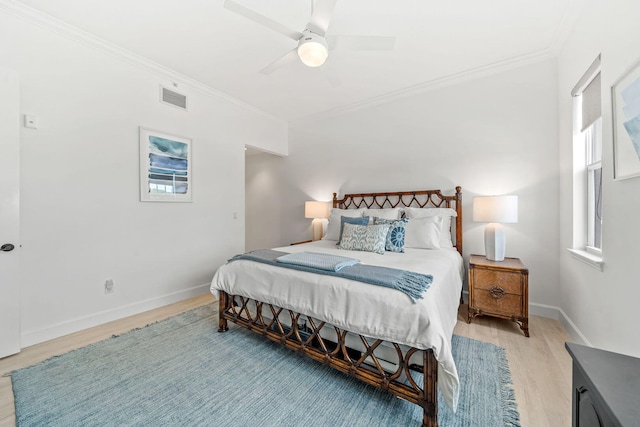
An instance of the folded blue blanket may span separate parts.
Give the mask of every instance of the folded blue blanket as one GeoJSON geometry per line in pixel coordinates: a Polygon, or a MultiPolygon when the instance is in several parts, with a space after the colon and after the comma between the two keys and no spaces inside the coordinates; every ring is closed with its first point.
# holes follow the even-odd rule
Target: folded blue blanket
{"type": "Polygon", "coordinates": [[[280,256],[276,258],[277,262],[281,263],[298,265],[330,271],[338,271],[345,267],[352,266],[360,262],[358,259],[351,258],[328,254],[311,252],[300,252],[296,253],[292,253],[280,256]]]}
{"type": "Polygon", "coordinates": [[[303,271],[349,279],[398,290],[408,295],[413,303],[418,299],[424,298],[422,294],[430,287],[433,279],[431,275],[426,275],[409,271],[378,266],[358,264],[345,267],[338,271],[326,270],[302,265],[277,262],[278,257],[287,256],[286,252],[264,249],[259,249],[243,254],[237,255],[227,261],[248,260],[303,271]]]}

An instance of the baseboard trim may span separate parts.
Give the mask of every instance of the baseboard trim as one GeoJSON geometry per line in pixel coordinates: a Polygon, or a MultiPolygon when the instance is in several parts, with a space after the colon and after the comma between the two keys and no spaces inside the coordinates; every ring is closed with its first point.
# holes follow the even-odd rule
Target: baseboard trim
{"type": "MultiPolygon", "coordinates": [[[[529,315],[538,316],[558,320],[570,336],[573,342],[589,346],[593,346],[592,345],[566,313],[559,307],[536,303],[529,303],[529,315]]],[[[465,299],[468,302],[468,291],[464,291],[465,299]]]]}
{"type": "Polygon", "coordinates": [[[549,318],[556,320],[560,320],[560,313],[561,309],[559,307],[536,303],[529,303],[529,315],[533,315],[542,317],[549,318]]]}
{"type": "Polygon", "coordinates": [[[88,316],[79,317],[55,324],[42,329],[31,331],[26,331],[21,334],[21,348],[24,348],[99,325],[161,307],[200,295],[209,292],[210,283],[205,284],[182,290],[115,308],[96,313],[88,316]]]}
{"type": "MultiPolygon", "coordinates": [[[[24,332],[21,336],[21,349],[99,325],[161,307],[209,292],[210,284],[208,283],[161,296],[104,311],[88,316],[80,317],[56,324],[43,329],[24,332]]],[[[558,320],[576,343],[591,346],[591,344],[565,312],[558,307],[535,303],[529,303],[529,314],[558,320]]],[[[468,292],[464,291],[465,299],[468,302],[468,292]]],[[[217,293],[213,295],[217,298],[217,293]]]]}
{"type": "Polygon", "coordinates": [[[573,342],[591,347],[594,347],[590,342],[582,333],[575,324],[570,318],[562,309],[558,309],[560,314],[559,320],[565,329],[569,334],[573,340],[573,342]]]}
{"type": "Polygon", "coordinates": [[[575,324],[561,308],[542,304],[533,303],[529,305],[529,314],[558,320],[570,336],[573,342],[589,346],[593,346],[591,344],[582,333],[575,324]]]}

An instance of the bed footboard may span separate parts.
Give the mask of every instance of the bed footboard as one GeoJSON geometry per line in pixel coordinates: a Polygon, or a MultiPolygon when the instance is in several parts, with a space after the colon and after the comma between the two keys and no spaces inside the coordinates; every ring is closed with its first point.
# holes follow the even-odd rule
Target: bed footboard
{"type": "Polygon", "coordinates": [[[395,350],[397,358],[394,362],[395,371],[389,372],[389,363],[376,356],[376,349],[384,342],[357,335],[362,344],[362,351],[356,351],[346,345],[347,331],[326,323],[292,311],[237,295],[230,295],[223,291],[219,291],[219,324],[218,333],[228,331],[228,320],[262,335],[291,349],[349,375],[417,405],[423,408],[423,427],[437,427],[437,363],[432,350],[419,350],[415,348],[403,348],[395,343],[390,343],[395,350]],[[320,336],[320,331],[327,327],[335,333],[337,343],[320,336]],[[422,373],[422,379],[418,381],[412,376],[412,371],[422,373]]]}

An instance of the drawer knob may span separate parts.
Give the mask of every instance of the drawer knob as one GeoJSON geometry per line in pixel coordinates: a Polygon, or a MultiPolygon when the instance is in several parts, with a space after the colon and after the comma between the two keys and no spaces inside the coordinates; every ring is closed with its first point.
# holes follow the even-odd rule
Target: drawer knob
{"type": "Polygon", "coordinates": [[[504,289],[498,286],[493,286],[489,291],[491,296],[496,299],[500,299],[504,297],[505,296],[505,292],[504,289]]]}

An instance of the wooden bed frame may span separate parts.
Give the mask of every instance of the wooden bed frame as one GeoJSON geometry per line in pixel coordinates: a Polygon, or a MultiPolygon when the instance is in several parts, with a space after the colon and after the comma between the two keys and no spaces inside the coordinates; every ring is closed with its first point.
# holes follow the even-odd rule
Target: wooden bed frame
{"type": "MultiPolygon", "coordinates": [[[[398,357],[398,367],[392,374],[383,368],[384,362],[377,357],[375,351],[384,341],[365,337],[334,326],[302,314],[248,298],[219,291],[219,332],[228,331],[228,320],[260,334],[297,352],[417,405],[423,408],[423,427],[437,427],[437,374],[438,364],[431,349],[423,350],[391,343],[398,357]],[[355,335],[361,341],[364,351],[355,351],[346,345],[347,333],[355,335]],[[338,342],[333,342],[319,335],[322,328],[334,329],[338,342]],[[423,374],[422,380],[416,381],[411,371],[423,374]]],[[[333,193],[333,207],[345,209],[370,208],[421,207],[453,208],[458,213],[454,223],[455,247],[462,256],[462,201],[461,187],[457,186],[454,196],[445,196],[438,190],[429,190],[402,192],[347,194],[340,200],[333,193]]]]}

